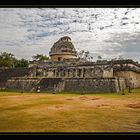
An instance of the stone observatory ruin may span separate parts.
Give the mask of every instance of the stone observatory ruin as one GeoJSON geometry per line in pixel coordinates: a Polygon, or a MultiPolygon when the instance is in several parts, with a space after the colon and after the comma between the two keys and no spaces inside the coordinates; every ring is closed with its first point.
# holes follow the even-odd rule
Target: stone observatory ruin
{"type": "Polygon", "coordinates": [[[8,69],[0,68],[0,88],[9,89],[20,90],[35,91],[39,87],[41,91],[56,92],[60,92],[64,91],[69,92],[94,93],[106,93],[110,92],[111,93],[123,91],[126,87],[130,86],[134,88],[140,87],[140,64],[129,59],[127,60],[121,60],[103,61],[91,62],[77,57],[77,53],[75,48],[70,37],[64,36],[54,43],[49,53],[50,57],[49,61],[41,62],[30,62],[29,68],[16,68],[8,69]]]}
{"type": "Polygon", "coordinates": [[[50,54],[49,52],[52,61],[64,61],[62,60],[67,59],[76,58],[77,54],[74,46],[72,42],[71,43],[71,38],[67,36],[61,38],[55,43],[54,43],[53,47],[51,49],[50,54]]]}

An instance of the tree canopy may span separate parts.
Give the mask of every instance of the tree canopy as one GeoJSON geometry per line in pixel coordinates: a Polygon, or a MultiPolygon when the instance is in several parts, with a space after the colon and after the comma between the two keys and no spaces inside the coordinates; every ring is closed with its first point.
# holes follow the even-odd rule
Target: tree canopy
{"type": "Polygon", "coordinates": [[[29,63],[28,60],[22,58],[21,60],[16,60],[15,65],[15,67],[28,67],[29,63]]]}
{"type": "MultiPolygon", "coordinates": [[[[19,67],[28,67],[29,65],[29,61],[23,58],[21,59],[17,59],[14,54],[5,52],[1,52],[0,55],[0,67],[14,68],[19,67]]],[[[32,55],[33,60],[38,61],[45,61],[49,59],[49,57],[45,55],[41,54],[37,54],[33,56],[32,55]]]]}
{"type": "Polygon", "coordinates": [[[38,61],[44,61],[49,59],[49,57],[45,55],[41,54],[37,54],[33,56],[32,55],[33,60],[38,61]]]}
{"type": "Polygon", "coordinates": [[[14,68],[15,67],[28,67],[29,63],[28,60],[22,58],[21,60],[17,59],[14,55],[15,54],[5,52],[1,52],[0,57],[0,67],[14,68]]]}

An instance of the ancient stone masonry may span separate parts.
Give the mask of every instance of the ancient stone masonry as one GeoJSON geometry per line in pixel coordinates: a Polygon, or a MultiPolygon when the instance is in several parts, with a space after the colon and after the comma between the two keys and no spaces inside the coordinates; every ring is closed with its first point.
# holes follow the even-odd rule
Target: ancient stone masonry
{"type": "Polygon", "coordinates": [[[31,62],[30,67],[26,69],[16,69],[0,70],[0,88],[4,87],[8,89],[15,89],[28,90],[35,91],[39,85],[41,91],[59,92],[64,91],[70,92],[93,93],[119,92],[123,90],[128,87],[140,87],[140,64],[131,60],[118,60],[106,61],[108,60],[94,62],[90,62],[84,59],[79,58],[75,57],[77,56],[76,50],[72,42],[70,37],[65,36],[59,39],[52,47],[50,51],[50,59],[45,62],[31,62]]]}
{"type": "Polygon", "coordinates": [[[69,64],[65,65],[65,63],[60,65],[56,63],[56,65],[52,65],[52,66],[46,64],[44,67],[40,67],[40,66],[34,68],[34,76],[40,77],[57,78],[62,78],[60,77],[66,78],[70,78],[74,77],[72,78],[78,77],[76,78],[84,77],[88,77],[86,78],[91,77],[89,78],[94,77],[92,78],[101,77],[113,77],[113,68],[108,65],[97,65],[93,63],[92,63],[89,65],[85,65],[81,63],[81,66],[80,64],[76,65],[78,64],[73,65],[69,64]]]}
{"type": "Polygon", "coordinates": [[[126,81],[126,85],[127,87],[132,86],[130,87],[135,88],[140,87],[140,65],[137,63],[131,60],[124,60],[117,63],[114,63],[113,68],[114,73],[113,75],[117,77],[121,77],[125,79],[126,81]]]}
{"type": "MultiPolygon", "coordinates": [[[[70,92],[70,91],[74,92],[89,93],[96,93],[103,92],[101,93],[112,92],[117,92],[126,87],[122,87],[122,84],[126,85],[125,84],[123,78],[122,80],[115,78],[99,78],[101,79],[93,78],[42,78],[39,82],[37,86],[40,86],[40,89],[43,91],[59,92],[64,91],[70,92]],[[120,80],[121,83],[118,86],[118,81],[116,80],[120,80]]],[[[9,80],[7,86],[9,86],[9,88],[16,89],[24,89],[28,90],[31,88],[32,90],[34,86],[37,81],[37,79],[29,79],[25,81],[23,80],[9,80]],[[24,84],[21,82],[25,82],[24,84]]]]}
{"type": "Polygon", "coordinates": [[[13,68],[7,69],[3,68],[5,69],[1,68],[0,71],[0,88],[5,87],[6,81],[7,83],[7,80],[11,79],[13,77],[25,77],[30,75],[30,71],[32,74],[32,70],[31,69],[33,68],[13,68]]]}
{"type": "Polygon", "coordinates": [[[73,44],[72,45],[71,38],[66,36],[61,38],[55,43],[54,43],[53,47],[51,49],[50,53],[49,53],[52,60],[53,61],[61,61],[65,58],[67,59],[71,58],[75,58],[76,56],[76,51],[73,44]]]}
{"type": "Polygon", "coordinates": [[[36,88],[38,81],[40,82],[38,78],[15,78],[8,80],[6,83],[6,87],[10,88],[8,89],[24,90],[32,91],[32,90],[36,89],[36,88]]]}
{"type": "Polygon", "coordinates": [[[120,91],[119,86],[118,88],[117,82],[118,82],[116,78],[99,78],[101,79],[95,78],[72,78],[70,79],[65,79],[65,86],[64,91],[71,91],[75,92],[88,93],[101,93],[112,92],[116,92],[120,91]]]}

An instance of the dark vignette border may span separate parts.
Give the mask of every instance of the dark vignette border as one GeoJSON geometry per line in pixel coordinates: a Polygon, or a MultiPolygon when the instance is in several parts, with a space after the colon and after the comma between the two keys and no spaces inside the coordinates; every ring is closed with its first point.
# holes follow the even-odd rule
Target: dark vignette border
{"type": "MultiPolygon", "coordinates": [[[[45,7],[48,8],[58,7],[63,8],[72,8],[76,7],[83,8],[81,7],[90,8],[94,7],[97,8],[102,8],[100,7],[108,8],[121,7],[119,8],[128,7],[133,7],[140,8],[140,1],[132,0],[99,0],[76,0],[17,0],[1,0],[0,3],[0,7],[3,8],[43,8],[45,7]]],[[[81,133],[75,132],[77,133],[67,133],[49,132],[51,133],[43,132],[31,132],[33,133],[27,132],[5,132],[0,132],[0,137],[7,136],[9,136],[11,139],[11,136],[21,136],[24,138],[28,136],[34,136],[36,139],[36,136],[56,136],[58,140],[58,136],[69,136],[69,138],[73,138],[70,136],[76,136],[74,137],[81,136],[83,139],[84,137],[82,136],[91,136],[95,137],[102,136],[105,138],[109,138],[111,136],[117,138],[116,136],[122,137],[126,136],[131,139],[132,138],[134,138],[134,136],[137,136],[137,139],[140,135],[140,132],[131,133],[124,132],[118,133],[114,133],[108,132],[110,133],[105,132],[97,133],[91,133],[85,132],[81,133]]]]}
{"type": "Polygon", "coordinates": [[[140,7],[140,1],[138,0],[0,0],[0,7],[140,7]]]}

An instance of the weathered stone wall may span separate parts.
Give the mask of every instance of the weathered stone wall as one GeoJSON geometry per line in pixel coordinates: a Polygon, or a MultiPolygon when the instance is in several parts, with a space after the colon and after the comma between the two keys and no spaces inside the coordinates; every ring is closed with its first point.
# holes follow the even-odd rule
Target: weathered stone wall
{"type": "Polygon", "coordinates": [[[104,69],[103,72],[103,78],[109,78],[113,77],[113,68],[112,68],[108,70],[104,69]]]}
{"type": "Polygon", "coordinates": [[[124,78],[116,78],[115,86],[117,91],[117,92],[122,91],[127,88],[126,81],[124,78]]]}
{"type": "Polygon", "coordinates": [[[114,76],[118,77],[122,77],[126,79],[126,85],[129,86],[130,84],[130,86],[135,88],[140,87],[140,74],[132,71],[117,71],[119,72],[114,72],[114,76]]]}
{"type": "Polygon", "coordinates": [[[52,91],[52,92],[59,91],[73,92],[90,93],[106,93],[110,92],[110,93],[114,92],[118,92],[125,88],[125,82],[123,78],[98,78],[100,79],[94,78],[43,78],[38,85],[39,86],[41,87],[41,90],[52,91]]]}
{"type": "Polygon", "coordinates": [[[27,78],[17,78],[15,79],[11,79],[6,82],[6,88],[8,89],[23,90],[27,90],[31,91],[35,89],[36,89],[36,87],[39,81],[39,79],[34,79],[36,78],[33,79],[29,78],[31,79],[27,78]]]}
{"type": "MultiPolygon", "coordinates": [[[[123,85],[118,86],[118,82],[116,78],[99,78],[101,79],[93,78],[80,78],[78,79],[74,78],[70,79],[70,78],[65,80],[65,86],[64,91],[80,92],[89,93],[87,92],[96,93],[104,93],[111,92],[109,93],[115,92],[119,92],[122,86],[123,85]]],[[[123,83],[125,86],[125,82],[121,81],[122,82],[121,84],[123,83]]]]}
{"type": "Polygon", "coordinates": [[[31,70],[30,68],[17,68],[3,69],[1,67],[0,72],[0,88],[5,87],[5,85],[8,79],[11,79],[13,77],[21,77],[28,76],[31,70]]]}
{"type": "Polygon", "coordinates": [[[74,66],[72,67],[65,67],[49,68],[43,69],[39,68],[35,71],[37,71],[36,74],[37,77],[55,78],[84,78],[82,77],[89,78],[99,78],[97,77],[109,78],[113,77],[113,68],[109,67],[106,68],[102,66],[80,66],[74,67],[74,66]]]}
{"type": "Polygon", "coordinates": [[[37,89],[37,87],[40,87],[40,90],[43,91],[59,92],[63,91],[72,92],[93,93],[97,93],[118,92],[125,88],[125,83],[124,79],[120,78],[41,78],[43,79],[35,78],[16,78],[14,79],[8,80],[8,82],[6,84],[6,88],[10,89],[27,90],[32,90],[32,91],[37,89]]]}
{"type": "Polygon", "coordinates": [[[77,57],[73,55],[72,56],[70,52],[70,54],[66,53],[68,54],[64,54],[60,53],[62,54],[56,54],[51,56],[51,60],[54,61],[64,61],[62,60],[67,59],[75,58],[77,57]]]}
{"type": "Polygon", "coordinates": [[[55,91],[59,92],[64,90],[64,80],[61,78],[44,78],[39,82],[38,87],[39,85],[41,90],[56,92],[55,91]]]}

